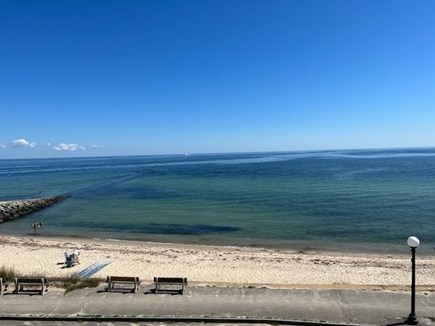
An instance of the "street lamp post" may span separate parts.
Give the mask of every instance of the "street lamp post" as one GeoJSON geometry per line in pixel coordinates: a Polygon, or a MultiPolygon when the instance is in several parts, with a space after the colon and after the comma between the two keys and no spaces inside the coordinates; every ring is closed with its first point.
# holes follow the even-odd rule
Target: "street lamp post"
{"type": "Polygon", "coordinates": [[[411,312],[408,317],[406,321],[406,323],[411,325],[415,325],[418,323],[415,312],[415,294],[416,290],[415,281],[415,256],[416,248],[419,246],[420,242],[418,238],[414,236],[412,236],[408,238],[407,243],[410,248],[411,248],[412,256],[411,263],[412,261],[412,272],[411,293],[411,312]]]}

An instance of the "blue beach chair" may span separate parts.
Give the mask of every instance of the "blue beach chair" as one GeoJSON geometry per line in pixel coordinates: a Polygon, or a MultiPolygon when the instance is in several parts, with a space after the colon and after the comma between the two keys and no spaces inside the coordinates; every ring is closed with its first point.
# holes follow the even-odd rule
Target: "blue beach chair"
{"type": "Polygon", "coordinates": [[[65,253],[65,263],[66,267],[71,267],[75,266],[76,262],[73,258],[72,255],[67,255],[69,254],[65,253]]]}

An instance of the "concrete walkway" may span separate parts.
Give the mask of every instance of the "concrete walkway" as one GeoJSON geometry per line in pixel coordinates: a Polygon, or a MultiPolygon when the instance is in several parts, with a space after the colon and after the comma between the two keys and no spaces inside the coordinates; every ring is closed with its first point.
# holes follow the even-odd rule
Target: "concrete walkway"
{"type": "MultiPolygon", "coordinates": [[[[282,324],[289,320],[323,322],[342,324],[379,325],[392,325],[402,323],[409,313],[410,305],[410,294],[405,292],[338,290],[241,288],[211,287],[188,287],[184,295],[172,294],[155,294],[151,292],[152,286],[142,286],[139,293],[106,293],[103,283],[100,287],[76,290],[65,295],[62,289],[51,288],[44,296],[25,294],[16,295],[8,292],[0,298],[0,325],[42,325],[34,318],[43,320],[47,317],[70,320],[73,325],[76,317],[106,317],[119,322],[128,320],[119,317],[129,317],[134,322],[150,324],[148,317],[181,317],[180,322],[198,322],[197,317],[211,317],[215,323],[228,324],[233,321],[224,318],[239,318],[241,323],[247,318],[252,318],[258,323],[268,324],[272,321],[282,324]],[[31,318],[26,321],[11,321],[10,318],[31,318]]],[[[416,308],[417,315],[420,319],[420,325],[435,325],[435,292],[422,292],[417,294],[416,308]]],[[[43,325],[50,324],[46,319],[43,325]]],[[[287,323],[294,325],[299,323],[287,323]]],[[[160,323],[165,322],[164,318],[160,323]]]]}

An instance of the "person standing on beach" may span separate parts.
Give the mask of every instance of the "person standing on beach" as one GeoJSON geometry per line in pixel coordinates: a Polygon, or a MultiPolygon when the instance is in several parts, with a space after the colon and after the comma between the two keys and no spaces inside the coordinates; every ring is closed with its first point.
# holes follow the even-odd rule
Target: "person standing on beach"
{"type": "Polygon", "coordinates": [[[36,232],[36,230],[42,227],[42,223],[39,223],[35,221],[32,223],[32,227],[35,232],[36,232]]]}

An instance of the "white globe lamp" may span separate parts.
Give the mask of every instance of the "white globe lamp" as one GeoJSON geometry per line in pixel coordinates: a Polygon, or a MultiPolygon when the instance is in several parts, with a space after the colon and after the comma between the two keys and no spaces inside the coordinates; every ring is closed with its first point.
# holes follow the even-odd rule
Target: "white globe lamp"
{"type": "Polygon", "coordinates": [[[412,248],[417,248],[419,246],[420,242],[420,241],[417,237],[413,236],[412,236],[408,238],[407,241],[408,246],[412,248]]]}

